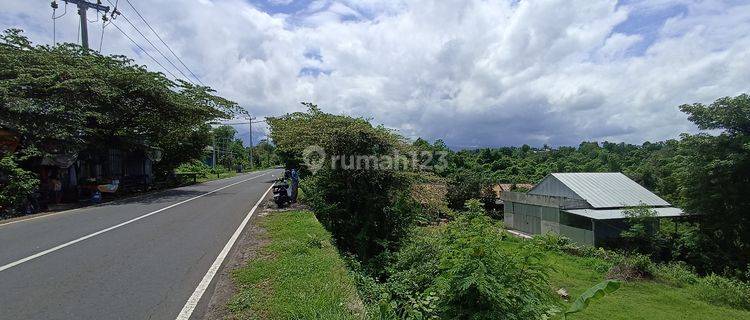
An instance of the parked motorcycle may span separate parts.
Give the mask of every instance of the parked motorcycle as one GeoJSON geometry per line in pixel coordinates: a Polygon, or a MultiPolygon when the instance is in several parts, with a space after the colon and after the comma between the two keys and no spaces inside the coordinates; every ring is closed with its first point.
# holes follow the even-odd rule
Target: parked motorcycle
{"type": "Polygon", "coordinates": [[[278,179],[274,184],[272,188],[274,202],[276,203],[278,208],[283,208],[291,204],[292,200],[288,193],[289,188],[289,184],[283,179],[278,179]]]}

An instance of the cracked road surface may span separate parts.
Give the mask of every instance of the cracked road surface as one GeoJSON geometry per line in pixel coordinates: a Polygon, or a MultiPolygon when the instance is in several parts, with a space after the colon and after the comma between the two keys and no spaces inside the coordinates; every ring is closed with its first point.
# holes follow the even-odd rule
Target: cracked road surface
{"type": "MultiPolygon", "coordinates": [[[[221,252],[253,207],[268,189],[280,170],[266,170],[222,180],[184,187],[100,205],[0,225],[0,319],[176,319],[221,252]]],[[[209,287],[198,303],[191,319],[200,318],[213,289],[209,287]]]]}

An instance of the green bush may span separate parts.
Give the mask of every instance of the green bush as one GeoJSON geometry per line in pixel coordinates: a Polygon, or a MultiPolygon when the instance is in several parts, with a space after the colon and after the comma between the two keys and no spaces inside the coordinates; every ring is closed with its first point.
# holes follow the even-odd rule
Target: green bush
{"type": "Polygon", "coordinates": [[[449,208],[456,210],[461,210],[465,202],[471,199],[476,199],[480,198],[485,194],[491,194],[490,181],[480,172],[469,170],[459,170],[449,174],[446,198],[449,208]]]}
{"type": "Polygon", "coordinates": [[[382,267],[386,264],[389,252],[397,250],[402,237],[408,234],[420,212],[420,208],[410,195],[411,179],[401,170],[378,169],[355,164],[354,156],[376,159],[384,155],[405,154],[399,150],[405,145],[401,137],[382,127],[374,127],[365,119],[325,114],[313,104],[304,104],[310,109],[305,113],[296,113],[268,120],[271,130],[271,136],[280,154],[288,166],[296,166],[301,162],[305,150],[312,146],[318,146],[328,156],[316,159],[323,161],[318,171],[298,167],[303,174],[315,172],[304,176],[304,182],[301,186],[307,203],[313,210],[321,223],[331,232],[337,246],[341,251],[352,254],[365,263],[365,270],[382,276],[382,267]]]}
{"type": "Polygon", "coordinates": [[[676,261],[666,264],[659,264],[654,267],[654,275],[657,280],[677,287],[683,287],[694,284],[698,281],[699,277],[695,273],[690,266],[683,262],[676,261]]]}
{"type": "Polygon", "coordinates": [[[212,173],[212,168],[204,163],[198,160],[193,160],[182,164],[176,168],[176,173],[196,173],[199,178],[205,178],[212,173]]]}
{"type": "Polygon", "coordinates": [[[546,317],[554,307],[548,283],[548,269],[541,261],[541,252],[531,245],[511,250],[503,248],[504,232],[485,215],[478,201],[472,200],[467,212],[459,214],[455,220],[441,227],[424,228],[411,238],[396,255],[394,264],[389,269],[389,277],[387,284],[396,313],[406,318],[485,319],[541,319],[546,317]]]}
{"type": "Polygon", "coordinates": [[[39,184],[39,181],[34,173],[25,170],[19,167],[12,155],[6,155],[0,159],[0,214],[11,214],[17,209],[24,204],[29,195],[35,191],[39,184]]]}
{"type": "Polygon", "coordinates": [[[750,310],[750,285],[740,281],[723,277],[713,274],[699,279],[695,285],[691,289],[694,295],[699,299],[715,305],[723,306],[740,309],[750,310]]]}
{"type": "Polygon", "coordinates": [[[532,243],[539,248],[543,250],[569,254],[574,256],[600,259],[609,262],[618,261],[622,259],[622,255],[616,252],[591,246],[579,245],[573,242],[569,238],[553,233],[544,233],[546,234],[533,236],[532,243]]]}
{"type": "Polygon", "coordinates": [[[634,254],[620,257],[616,263],[612,266],[607,275],[607,279],[615,279],[625,281],[647,279],[652,279],[654,275],[655,269],[654,264],[648,256],[636,253],[634,254]]]}

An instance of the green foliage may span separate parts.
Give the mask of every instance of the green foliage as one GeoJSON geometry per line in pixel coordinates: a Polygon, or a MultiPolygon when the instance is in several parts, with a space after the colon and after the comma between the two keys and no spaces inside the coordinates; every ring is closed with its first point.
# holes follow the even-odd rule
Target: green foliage
{"type": "Polygon", "coordinates": [[[619,289],[621,284],[619,281],[609,280],[605,280],[590,288],[578,297],[564,314],[564,318],[568,315],[580,312],[586,309],[590,303],[600,299],[609,294],[611,294],[619,289]]]}
{"type": "Polygon", "coordinates": [[[635,280],[652,279],[654,275],[655,269],[654,264],[648,256],[638,253],[619,257],[618,261],[612,266],[607,275],[608,279],[617,279],[625,281],[635,280]]]}
{"type": "Polygon", "coordinates": [[[743,277],[750,258],[750,217],[747,213],[750,209],[750,147],[750,95],[743,94],[736,97],[721,98],[709,105],[698,104],[684,105],[680,107],[701,129],[717,130],[718,134],[683,134],[680,139],[637,145],[606,142],[582,142],[578,147],[534,148],[528,146],[458,151],[449,155],[449,167],[440,173],[450,181],[449,190],[461,190],[464,179],[450,177],[473,176],[486,177],[492,183],[518,183],[537,182],[551,172],[597,172],[620,171],[671,203],[687,212],[699,214],[707,218],[696,218],[676,223],[660,221],[668,226],[654,230],[649,217],[638,218],[634,226],[625,232],[626,248],[650,254],[658,261],[686,261],[702,274],[713,272],[724,273],[728,271],[734,276],[743,277]]]}
{"type": "MultiPolygon", "coordinates": [[[[616,252],[599,247],[599,248],[583,245],[579,245],[568,238],[554,233],[545,233],[547,234],[533,236],[531,242],[536,246],[542,250],[563,253],[579,257],[590,258],[595,258],[608,262],[616,262],[622,260],[622,255],[616,252]]],[[[611,267],[610,263],[604,263],[602,264],[596,264],[595,268],[599,270],[606,271],[611,267]]]]}
{"type": "Polygon", "coordinates": [[[479,202],[475,200],[468,203],[467,211],[458,215],[455,220],[442,227],[434,227],[422,229],[410,239],[394,258],[394,263],[391,267],[387,284],[396,313],[408,318],[420,319],[439,318],[464,319],[543,319],[552,308],[547,278],[548,269],[541,261],[540,253],[533,246],[526,246],[518,250],[504,250],[502,245],[506,236],[503,230],[486,217],[479,202]]]}
{"type": "Polygon", "coordinates": [[[471,199],[478,199],[491,192],[490,186],[490,182],[479,172],[468,170],[458,170],[448,175],[448,180],[447,199],[449,207],[455,210],[461,210],[466,202],[471,199]]]}
{"type": "Polygon", "coordinates": [[[235,103],[216,96],[210,88],[172,81],[160,73],[152,72],[123,56],[104,56],[72,44],[53,46],[35,46],[16,29],[10,29],[0,37],[0,127],[12,129],[20,135],[22,143],[18,151],[25,156],[37,158],[47,153],[74,153],[84,150],[102,151],[115,146],[125,149],[140,149],[144,151],[153,146],[163,150],[163,160],[153,166],[156,171],[166,173],[180,164],[199,157],[210,140],[208,121],[218,118],[224,118],[242,111],[235,103]]]}
{"type": "Polygon", "coordinates": [[[365,168],[345,168],[340,165],[332,165],[332,156],[376,156],[393,154],[404,146],[402,139],[385,128],[373,126],[364,119],[323,113],[314,104],[305,104],[309,109],[307,113],[299,112],[268,120],[272,140],[276,143],[277,151],[288,167],[300,167],[302,152],[305,148],[315,145],[323,148],[326,154],[322,168],[313,175],[307,175],[301,185],[307,201],[325,227],[332,232],[336,244],[342,251],[353,254],[368,264],[367,269],[380,273],[388,253],[397,249],[400,240],[410,229],[419,213],[419,205],[410,197],[411,181],[407,175],[397,170],[369,170],[365,168]]]}
{"type": "Polygon", "coordinates": [[[624,211],[629,228],[620,232],[625,248],[644,254],[651,254],[656,248],[656,226],[658,222],[656,219],[656,211],[651,209],[647,205],[642,205],[637,207],[629,208],[624,211]]]}
{"type": "Polygon", "coordinates": [[[208,177],[208,175],[212,173],[211,167],[199,160],[193,160],[182,164],[174,170],[178,173],[196,173],[198,178],[204,178],[208,177]]]}
{"type": "Polygon", "coordinates": [[[19,167],[16,161],[12,155],[5,155],[0,158],[0,213],[7,209],[12,210],[18,209],[26,200],[30,194],[36,190],[39,182],[34,174],[19,167]]]}
{"type": "Polygon", "coordinates": [[[695,284],[699,278],[694,272],[690,266],[683,262],[671,262],[667,264],[659,264],[654,267],[654,273],[655,277],[658,281],[663,282],[676,287],[684,287],[695,284]]]}
{"type": "Polygon", "coordinates": [[[715,129],[723,131],[717,135],[700,134],[696,135],[682,135],[681,155],[685,160],[684,167],[679,176],[681,186],[680,191],[685,209],[710,217],[701,221],[700,230],[702,238],[700,244],[714,263],[707,269],[719,272],[728,267],[735,270],[744,270],[750,260],[750,217],[747,213],[750,207],[750,163],[750,96],[745,94],[732,98],[722,98],[708,106],[700,104],[685,105],[680,108],[688,114],[690,119],[703,129],[715,129]]]}
{"type": "Polygon", "coordinates": [[[694,295],[698,298],[711,304],[739,309],[750,310],[750,285],[740,281],[719,276],[713,274],[704,278],[700,278],[695,286],[691,288],[694,295]]]}
{"type": "MultiPolygon", "coordinates": [[[[570,316],[569,319],[592,320],[620,320],[643,319],[678,320],[731,319],[750,319],[750,311],[733,309],[711,305],[696,298],[692,292],[691,285],[683,288],[671,286],[660,281],[641,280],[635,281],[623,282],[619,290],[614,294],[589,305],[588,309],[570,316]]],[[[544,251],[544,262],[551,267],[550,282],[553,289],[565,288],[574,298],[606,278],[607,269],[602,270],[591,266],[609,264],[603,258],[578,256],[556,251],[544,251]]],[[[504,241],[504,245],[509,251],[524,245],[524,240],[504,241]]],[[[565,310],[570,305],[566,303],[565,310]]]]}

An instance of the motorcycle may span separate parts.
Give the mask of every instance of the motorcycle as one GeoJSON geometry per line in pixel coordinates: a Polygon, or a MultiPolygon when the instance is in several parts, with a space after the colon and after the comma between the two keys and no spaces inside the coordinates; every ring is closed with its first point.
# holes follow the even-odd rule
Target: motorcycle
{"type": "Polygon", "coordinates": [[[285,180],[279,178],[274,184],[272,188],[273,195],[273,199],[276,204],[278,208],[283,208],[291,204],[292,200],[288,193],[289,185],[285,180]]]}

